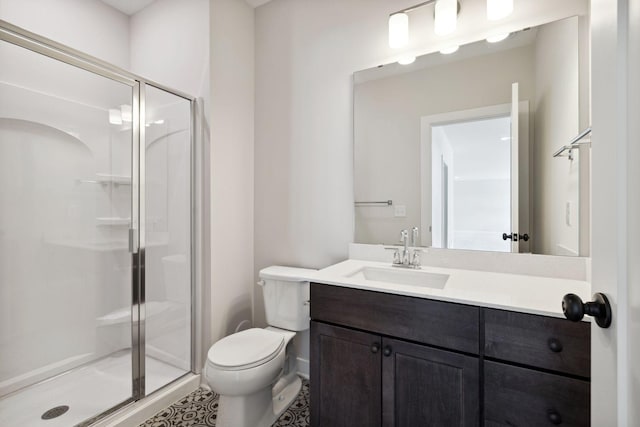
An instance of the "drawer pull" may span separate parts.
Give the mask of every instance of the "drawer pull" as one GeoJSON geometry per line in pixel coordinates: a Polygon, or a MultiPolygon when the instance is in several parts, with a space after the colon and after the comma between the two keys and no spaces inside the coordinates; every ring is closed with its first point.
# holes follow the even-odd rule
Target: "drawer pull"
{"type": "Polygon", "coordinates": [[[555,425],[560,425],[562,422],[562,418],[558,412],[552,410],[548,412],[548,418],[551,423],[555,425]]]}
{"type": "Polygon", "coordinates": [[[563,349],[562,343],[557,339],[555,338],[550,338],[548,341],[548,346],[551,351],[555,353],[560,353],[563,349]]]}
{"type": "Polygon", "coordinates": [[[389,357],[392,353],[392,348],[389,346],[385,346],[383,353],[385,357],[389,357]]]}
{"type": "Polygon", "coordinates": [[[370,348],[371,352],[375,354],[378,353],[379,349],[379,344],[377,343],[373,343],[370,348]]]}

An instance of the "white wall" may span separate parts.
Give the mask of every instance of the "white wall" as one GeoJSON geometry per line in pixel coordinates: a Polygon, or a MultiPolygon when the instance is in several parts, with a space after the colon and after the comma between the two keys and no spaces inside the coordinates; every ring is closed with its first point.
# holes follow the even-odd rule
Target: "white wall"
{"type": "Polygon", "coordinates": [[[581,160],[577,149],[573,162],[563,157],[553,159],[552,154],[560,147],[565,144],[579,132],[579,99],[578,18],[557,22],[541,27],[537,35],[535,67],[536,85],[534,132],[533,186],[534,192],[532,239],[535,253],[558,255],[578,255],[580,250],[579,245],[579,164],[581,160]],[[567,203],[570,207],[569,222],[566,217],[567,203]]]}
{"type": "MultiPolygon", "coordinates": [[[[211,111],[211,171],[212,175],[211,192],[212,247],[211,260],[212,277],[211,296],[211,343],[234,331],[242,320],[252,320],[252,287],[255,283],[253,275],[254,161],[253,145],[254,133],[254,10],[243,1],[235,0],[212,0],[211,5],[211,97],[213,101],[211,111]]],[[[261,215],[262,207],[257,206],[257,215],[261,215]]]]}
{"type": "Polygon", "coordinates": [[[209,98],[209,18],[209,0],[176,1],[172,0],[157,0],[131,17],[130,32],[130,71],[167,86],[197,97],[209,98]]]}
{"type": "Polygon", "coordinates": [[[0,0],[0,18],[13,24],[121,67],[127,69],[129,65],[129,17],[100,1],[74,0],[0,0]]]}
{"type": "MultiPolygon", "coordinates": [[[[256,36],[255,207],[255,271],[271,264],[281,264],[320,268],[347,257],[347,244],[353,240],[354,223],[353,216],[352,72],[392,61],[400,55],[387,48],[387,22],[389,13],[414,4],[413,0],[391,2],[384,0],[329,0],[315,1],[275,0],[256,9],[256,36]]],[[[582,0],[517,2],[514,14],[499,25],[484,21],[486,2],[479,0],[464,1],[459,19],[459,31],[447,39],[438,40],[426,28],[432,28],[432,9],[426,8],[412,16],[412,29],[416,35],[407,50],[421,54],[433,51],[453,41],[463,43],[478,39],[494,30],[511,30],[536,25],[585,11],[589,2],[582,0]]],[[[256,322],[264,322],[260,291],[256,290],[256,322]]]]}

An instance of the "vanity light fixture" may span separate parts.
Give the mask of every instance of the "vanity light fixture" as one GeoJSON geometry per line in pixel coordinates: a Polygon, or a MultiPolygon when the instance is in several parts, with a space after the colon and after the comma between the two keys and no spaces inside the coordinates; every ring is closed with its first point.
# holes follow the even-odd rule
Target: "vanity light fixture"
{"type": "Polygon", "coordinates": [[[415,63],[416,57],[414,56],[406,56],[398,60],[398,63],[402,65],[408,65],[413,63],[414,61],[415,63]]]}
{"type": "Polygon", "coordinates": [[[502,34],[498,34],[490,36],[486,38],[486,41],[490,43],[496,43],[504,40],[511,34],[509,33],[500,33],[502,34]]]}
{"type": "Polygon", "coordinates": [[[428,0],[423,2],[391,14],[389,17],[389,46],[395,49],[404,47],[408,44],[409,38],[409,30],[408,26],[409,22],[408,13],[415,10],[428,5],[435,4],[434,19],[434,32],[438,35],[448,35],[455,31],[457,26],[457,15],[460,10],[460,6],[457,0],[428,0]]]}
{"type": "Polygon", "coordinates": [[[459,50],[459,46],[457,45],[453,46],[451,46],[441,49],[440,52],[441,54],[445,54],[446,55],[454,53],[459,50]]]}
{"type": "Polygon", "coordinates": [[[513,11],[513,0],[487,0],[487,19],[491,21],[498,20],[502,19],[510,15],[513,11]]]}

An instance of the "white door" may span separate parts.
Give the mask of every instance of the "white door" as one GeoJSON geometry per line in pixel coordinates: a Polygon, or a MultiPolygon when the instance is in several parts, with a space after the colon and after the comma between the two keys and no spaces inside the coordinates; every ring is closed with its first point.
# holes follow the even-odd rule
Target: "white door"
{"type": "Polygon", "coordinates": [[[613,323],[609,329],[601,329],[592,322],[592,361],[591,426],[640,426],[640,189],[640,169],[636,166],[640,160],[640,86],[637,77],[640,73],[640,2],[636,0],[591,0],[591,14],[592,144],[592,291],[605,293],[612,303],[613,323]]]}
{"type": "Polygon", "coordinates": [[[513,237],[511,241],[511,253],[519,253],[519,234],[521,234],[519,228],[519,137],[519,86],[516,81],[512,86],[511,121],[511,230],[513,237]]]}
{"type": "Polygon", "coordinates": [[[510,237],[515,231],[512,218],[519,218],[519,197],[528,202],[528,193],[522,191],[520,183],[521,174],[518,158],[518,148],[527,147],[527,131],[528,102],[524,101],[514,108],[511,103],[421,117],[421,205],[422,243],[441,248],[511,252],[513,248],[512,241],[503,239],[503,233],[510,237]],[[518,129],[512,130],[512,115],[520,114],[518,129]],[[520,132],[520,137],[513,143],[511,131],[520,132]],[[514,155],[513,144],[516,148],[514,155]]]}

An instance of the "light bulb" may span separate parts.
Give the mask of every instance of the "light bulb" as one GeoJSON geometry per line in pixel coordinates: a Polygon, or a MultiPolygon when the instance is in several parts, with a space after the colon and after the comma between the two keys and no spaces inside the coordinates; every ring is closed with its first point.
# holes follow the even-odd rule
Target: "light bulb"
{"type": "Polygon", "coordinates": [[[486,38],[486,41],[490,43],[496,43],[504,40],[511,34],[509,33],[500,33],[502,34],[498,34],[490,36],[486,38]]]}
{"type": "Polygon", "coordinates": [[[109,109],[109,123],[111,124],[118,125],[122,125],[122,118],[121,111],[118,109],[109,109]]]}
{"type": "Polygon", "coordinates": [[[389,46],[392,48],[402,48],[408,44],[408,15],[405,13],[397,13],[389,16],[389,46]]]}
{"type": "Polygon", "coordinates": [[[122,116],[122,120],[126,122],[131,122],[132,120],[132,109],[131,105],[125,104],[120,106],[121,116],[122,116]]]}
{"type": "Polygon", "coordinates": [[[459,47],[458,45],[454,45],[456,46],[451,46],[441,49],[440,52],[442,54],[451,54],[457,51],[458,51],[459,47]]]}
{"type": "Polygon", "coordinates": [[[487,0],[487,20],[498,20],[506,17],[510,15],[513,11],[513,0],[487,0]]]}
{"type": "Polygon", "coordinates": [[[408,65],[413,63],[414,61],[415,63],[416,57],[414,56],[407,56],[400,58],[398,61],[399,64],[404,65],[408,65]]]}
{"type": "Polygon", "coordinates": [[[447,35],[452,33],[456,30],[457,22],[457,0],[437,0],[435,5],[434,33],[438,35],[447,35]]]}

